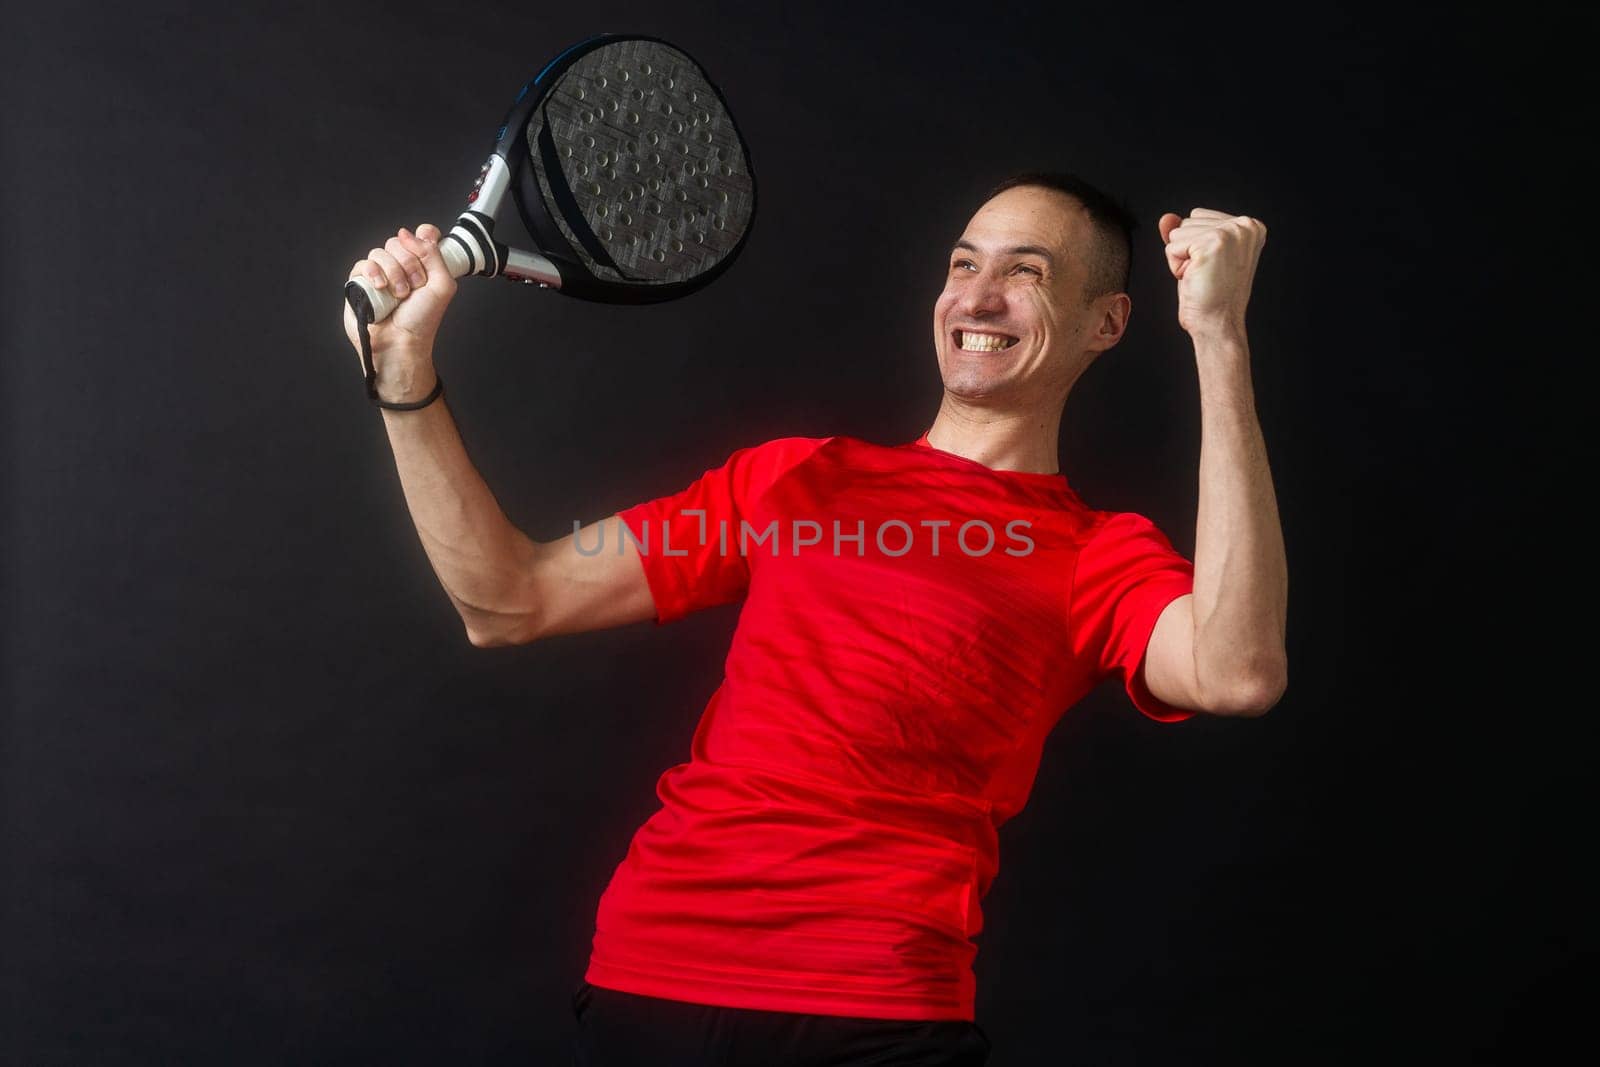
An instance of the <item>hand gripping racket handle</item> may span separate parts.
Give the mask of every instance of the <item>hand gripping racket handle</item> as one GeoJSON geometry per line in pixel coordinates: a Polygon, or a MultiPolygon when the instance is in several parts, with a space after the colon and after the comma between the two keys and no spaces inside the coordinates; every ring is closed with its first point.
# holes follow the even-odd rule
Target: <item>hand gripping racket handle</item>
{"type": "MultiPolygon", "coordinates": [[[[390,287],[376,288],[365,276],[348,281],[346,288],[348,297],[350,286],[360,289],[371,312],[369,323],[383,322],[397,308],[399,301],[390,287]]],[[[472,259],[457,241],[450,240],[448,236],[439,245],[440,254],[451,276],[458,278],[474,272],[472,259]]],[[[356,309],[358,321],[362,318],[359,308],[356,309]]]]}
{"type": "MultiPolygon", "coordinates": [[[[512,178],[505,158],[495,153],[484,163],[468,202],[474,206],[460,214],[453,229],[439,242],[439,252],[452,278],[468,275],[499,276],[544,288],[560,288],[563,280],[555,265],[543,256],[507,246],[494,238],[495,214],[512,178]]],[[[375,289],[365,277],[350,278],[345,287],[345,298],[356,318],[368,398],[383,405],[377,396],[368,325],[386,319],[400,303],[389,288],[375,289]]]]}
{"type": "MultiPolygon", "coordinates": [[[[492,237],[494,221],[492,216],[470,209],[459,217],[457,223],[439,244],[441,257],[452,277],[458,278],[470,274],[497,275],[506,263],[511,251],[492,237]]],[[[376,288],[364,277],[349,279],[345,287],[345,297],[356,319],[368,398],[379,403],[368,326],[387,318],[400,303],[389,288],[376,288]]]]}

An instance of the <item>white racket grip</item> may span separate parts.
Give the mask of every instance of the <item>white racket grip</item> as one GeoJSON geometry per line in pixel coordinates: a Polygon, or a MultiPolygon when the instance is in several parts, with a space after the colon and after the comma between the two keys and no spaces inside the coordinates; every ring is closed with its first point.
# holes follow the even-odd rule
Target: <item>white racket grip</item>
{"type": "MultiPolygon", "coordinates": [[[[366,294],[373,313],[373,322],[384,321],[399,304],[390,287],[376,288],[366,276],[358,276],[352,279],[366,294]]],[[[456,241],[441,240],[438,245],[440,255],[452,277],[458,278],[473,272],[472,260],[456,241]]]]}

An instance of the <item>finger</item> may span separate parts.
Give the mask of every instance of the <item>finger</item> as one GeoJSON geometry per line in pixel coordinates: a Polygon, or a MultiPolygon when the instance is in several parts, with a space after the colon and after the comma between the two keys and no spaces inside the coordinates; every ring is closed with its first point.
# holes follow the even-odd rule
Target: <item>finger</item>
{"type": "Polygon", "coordinates": [[[1197,208],[1192,210],[1190,214],[1192,218],[1203,218],[1226,219],[1234,217],[1231,213],[1205,208],[1197,208]]]}
{"type": "Polygon", "coordinates": [[[1214,242],[1217,238],[1218,231],[1214,229],[1204,230],[1189,228],[1180,228],[1173,233],[1166,247],[1169,257],[1175,254],[1187,258],[1193,254],[1197,247],[1204,247],[1207,243],[1214,242]]]}
{"type": "Polygon", "coordinates": [[[403,240],[417,262],[422,281],[413,283],[415,288],[434,286],[441,278],[448,278],[448,271],[434,245],[412,233],[403,240]]]}
{"type": "Polygon", "coordinates": [[[1264,237],[1265,227],[1256,220],[1241,215],[1218,219],[1189,219],[1168,234],[1168,246],[1191,251],[1198,242],[1209,240],[1221,242],[1230,239],[1230,235],[1240,235],[1248,240],[1254,237],[1264,237]]]}
{"type": "Polygon", "coordinates": [[[381,247],[369,250],[369,258],[380,267],[387,279],[389,287],[397,299],[403,299],[409,294],[410,286],[406,273],[391,253],[381,247]]]}
{"type": "Polygon", "coordinates": [[[1167,242],[1172,231],[1178,227],[1183,221],[1182,217],[1174,213],[1169,212],[1163,214],[1158,221],[1158,230],[1163,243],[1167,242]]]}
{"type": "Polygon", "coordinates": [[[1174,247],[1186,251],[1193,246],[1195,242],[1220,235],[1227,222],[1222,220],[1185,220],[1183,224],[1173,229],[1168,236],[1168,247],[1174,247]]]}
{"type": "Polygon", "coordinates": [[[1185,249],[1175,248],[1172,244],[1168,244],[1165,249],[1165,258],[1170,271],[1176,278],[1181,278],[1189,257],[1185,249]]]}
{"type": "Polygon", "coordinates": [[[405,255],[400,261],[407,266],[414,287],[422,287],[429,281],[432,273],[428,266],[426,256],[427,244],[413,232],[402,228],[397,239],[401,242],[405,250],[405,255]]]}
{"type": "Polygon", "coordinates": [[[361,259],[353,266],[348,280],[364,279],[375,288],[385,288],[388,284],[387,278],[380,266],[374,263],[369,259],[361,259]]]}
{"type": "Polygon", "coordinates": [[[436,285],[447,290],[453,287],[455,280],[444,261],[436,240],[422,237],[424,230],[438,233],[437,228],[423,223],[409,242],[420,260],[427,274],[427,284],[431,286],[436,285]]]}
{"type": "Polygon", "coordinates": [[[1259,219],[1248,216],[1237,216],[1231,220],[1234,226],[1243,232],[1257,235],[1264,240],[1267,230],[1266,224],[1259,219]]]}
{"type": "Polygon", "coordinates": [[[419,250],[410,232],[402,228],[396,236],[389,239],[385,246],[405,272],[412,288],[421,288],[427,283],[427,274],[417,253],[419,250]]]}
{"type": "Polygon", "coordinates": [[[436,228],[424,224],[415,231],[402,230],[406,246],[417,259],[426,272],[431,276],[432,272],[429,262],[430,253],[439,259],[436,249],[438,240],[424,236],[424,231],[430,230],[437,232],[436,228]]]}

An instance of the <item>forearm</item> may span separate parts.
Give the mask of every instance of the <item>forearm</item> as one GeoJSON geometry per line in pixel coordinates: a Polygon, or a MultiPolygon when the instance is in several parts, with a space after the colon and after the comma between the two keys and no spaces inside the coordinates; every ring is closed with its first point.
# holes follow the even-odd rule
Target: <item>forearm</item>
{"type": "Polygon", "coordinates": [[[1247,339],[1242,328],[1199,334],[1195,340],[1202,412],[1202,431],[1197,518],[1194,597],[1196,678],[1205,691],[1230,694],[1243,706],[1261,711],[1275,701],[1286,683],[1285,636],[1286,632],[1287,570],[1282,532],[1264,441],[1255,408],[1247,339]]]}
{"type": "MultiPolygon", "coordinates": [[[[535,544],[507,518],[469,457],[444,397],[418,410],[381,409],[407,503],[422,544],[443,587],[455,605],[474,643],[488,643],[515,615],[520,582],[528,577],[535,544]]],[[[418,370],[403,381],[386,383],[379,394],[392,401],[425,397],[435,381],[430,361],[414,363],[418,370]]]]}

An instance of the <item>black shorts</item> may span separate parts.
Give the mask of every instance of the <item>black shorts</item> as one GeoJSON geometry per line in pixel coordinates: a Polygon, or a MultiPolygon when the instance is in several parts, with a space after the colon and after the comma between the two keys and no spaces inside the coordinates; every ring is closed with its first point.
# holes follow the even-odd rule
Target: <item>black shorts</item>
{"type": "Polygon", "coordinates": [[[594,986],[582,980],[573,995],[572,1004],[578,1027],[573,1049],[573,1067],[847,1067],[893,1063],[897,1067],[983,1067],[992,1048],[986,1034],[976,1022],[957,1020],[890,1020],[719,1007],[645,996],[594,986]]]}

